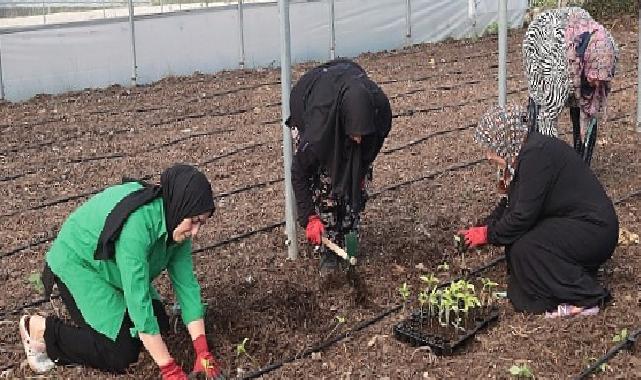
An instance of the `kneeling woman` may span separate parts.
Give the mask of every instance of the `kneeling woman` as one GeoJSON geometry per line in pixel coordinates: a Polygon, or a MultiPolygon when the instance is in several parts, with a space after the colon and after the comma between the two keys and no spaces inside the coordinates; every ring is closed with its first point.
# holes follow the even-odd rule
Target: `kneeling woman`
{"type": "Polygon", "coordinates": [[[464,230],[466,241],[473,247],[488,243],[505,247],[509,273],[508,296],[516,310],[534,313],[548,312],[551,317],[581,314],[586,315],[598,312],[600,306],[609,296],[609,292],[600,285],[596,276],[599,267],[612,256],[618,237],[618,219],[611,201],[596,177],[571,147],[561,140],[533,132],[528,133],[524,111],[515,107],[493,109],[482,118],[476,129],[476,140],[488,150],[488,158],[506,171],[503,177],[507,195],[487,220],[487,225],[464,230]]]}
{"type": "Polygon", "coordinates": [[[136,362],[142,345],[158,365],[165,380],[188,379],[185,373],[173,360],[160,334],[168,329],[168,318],[151,281],[166,269],[181,308],[182,318],[190,333],[197,356],[193,372],[204,372],[211,377],[220,376],[220,369],[207,346],[200,290],[193,268],[191,239],[215,210],[211,185],[205,175],[189,165],[176,165],[163,172],[159,187],[134,181],[110,187],[92,197],[69,216],[47,254],[43,281],[49,295],[54,282],[76,326],[70,325],[53,316],[23,316],[20,321],[20,332],[30,367],[37,372],[45,372],[56,365],[78,364],[116,373],[124,372],[130,364],[136,362]]]}

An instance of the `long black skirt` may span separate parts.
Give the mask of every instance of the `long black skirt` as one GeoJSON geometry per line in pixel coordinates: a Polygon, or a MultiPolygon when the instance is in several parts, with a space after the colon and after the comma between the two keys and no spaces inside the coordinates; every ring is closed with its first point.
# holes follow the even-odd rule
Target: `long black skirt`
{"type": "Polygon", "coordinates": [[[618,240],[618,223],[615,216],[611,223],[604,225],[596,225],[588,222],[559,218],[542,219],[535,227],[506,249],[509,276],[508,281],[508,297],[517,311],[540,313],[556,309],[557,305],[564,303],[585,307],[600,305],[609,299],[610,292],[598,283],[597,278],[598,268],[612,256],[618,240]]]}

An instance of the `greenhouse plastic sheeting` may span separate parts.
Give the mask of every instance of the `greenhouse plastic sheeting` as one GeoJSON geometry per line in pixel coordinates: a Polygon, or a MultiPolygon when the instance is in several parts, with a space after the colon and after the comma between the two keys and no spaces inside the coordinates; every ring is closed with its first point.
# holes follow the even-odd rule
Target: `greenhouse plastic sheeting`
{"type": "MultiPolygon", "coordinates": [[[[29,29],[0,31],[0,51],[5,98],[12,101],[24,100],[40,93],[58,93],[90,87],[104,87],[114,84],[129,85],[131,75],[131,54],[128,19],[120,19],[42,27],[29,29]]],[[[197,71],[209,73],[238,67],[239,56],[238,17],[236,6],[224,7],[135,18],[138,84],[147,84],[170,75],[188,75],[197,71]]],[[[336,55],[351,57],[363,53],[399,48],[406,44],[405,0],[337,0],[335,7],[336,55]]],[[[412,43],[439,41],[449,37],[460,38],[479,33],[497,19],[497,0],[412,0],[412,43]]],[[[328,1],[291,2],[290,9],[292,62],[327,60],[329,54],[328,1]]],[[[276,3],[262,4],[245,4],[244,12],[245,66],[250,67],[278,66],[280,50],[278,7],[276,3]]],[[[508,18],[511,27],[520,27],[527,8],[527,0],[509,0],[508,18]]]]}

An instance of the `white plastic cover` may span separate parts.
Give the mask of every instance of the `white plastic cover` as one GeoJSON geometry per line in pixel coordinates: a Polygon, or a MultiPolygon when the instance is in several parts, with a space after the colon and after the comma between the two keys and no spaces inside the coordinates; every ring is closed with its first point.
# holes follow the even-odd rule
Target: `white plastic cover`
{"type": "MultiPolygon", "coordinates": [[[[6,99],[13,101],[25,100],[39,93],[58,93],[90,87],[104,87],[114,84],[129,85],[131,75],[131,54],[128,19],[112,20],[0,32],[0,47],[2,75],[6,99]]],[[[196,71],[207,73],[238,68],[239,52],[238,22],[236,6],[225,7],[135,18],[138,84],[147,84],[169,75],[189,75],[196,71]]],[[[405,42],[405,0],[340,0],[335,3],[336,55],[351,57],[364,52],[374,52],[402,47],[405,42]]],[[[481,32],[498,18],[497,0],[412,0],[412,43],[441,41],[446,38],[461,38],[481,32]]],[[[291,2],[290,9],[292,62],[329,59],[328,1],[291,2]]],[[[249,68],[278,65],[280,54],[278,7],[276,3],[244,5],[245,66],[249,68]]],[[[511,27],[521,27],[528,0],[509,0],[508,18],[511,27]]]]}

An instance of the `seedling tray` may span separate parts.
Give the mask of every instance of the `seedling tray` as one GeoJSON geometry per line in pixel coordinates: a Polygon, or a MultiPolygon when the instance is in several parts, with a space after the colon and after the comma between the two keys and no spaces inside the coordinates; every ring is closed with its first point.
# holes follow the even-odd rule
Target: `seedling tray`
{"type": "Polygon", "coordinates": [[[429,327],[424,324],[427,322],[421,322],[420,312],[416,311],[408,318],[394,326],[394,334],[396,338],[413,346],[429,346],[434,354],[439,355],[449,355],[461,347],[472,337],[478,332],[485,328],[493,322],[498,321],[498,307],[493,307],[485,310],[483,314],[475,317],[473,325],[468,327],[465,331],[461,331],[452,339],[429,331],[429,327]]]}

